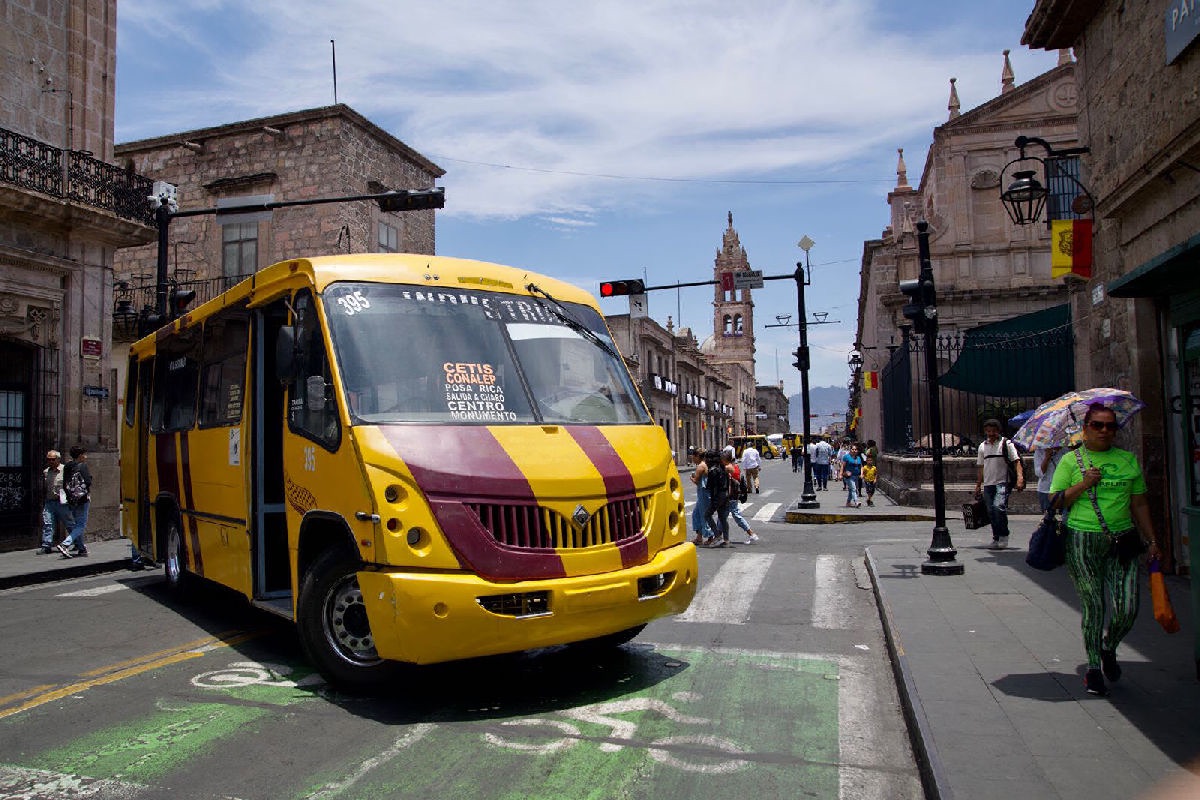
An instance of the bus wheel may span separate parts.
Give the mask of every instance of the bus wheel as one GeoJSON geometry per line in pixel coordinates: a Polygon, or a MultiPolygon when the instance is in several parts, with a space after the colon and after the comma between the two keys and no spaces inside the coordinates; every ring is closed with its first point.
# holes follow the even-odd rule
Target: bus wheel
{"type": "Polygon", "coordinates": [[[173,519],[167,524],[164,565],[164,573],[169,588],[173,591],[180,592],[184,587],[187,577],[184,565],[185,557],[182,533],[179,520],[173,519]]]}
{"type": "Polygon", "coordinates": [[[572,647],[595,651],[614,649],[630,641],[642,632],[646,625],[642,624],[621,631],[573,643],[572,647]]]}
{"type": "Polygon", "coordinates": [[[350,688],[367,688],[378,685],[392,673],[392,665],[378,656],[357,577],[358,560],[337,550],[329,550],[322,554],[305,575],[300,590],[297,621],[302,644],[307,655],[322,674],[332,682],[350,688]]]}

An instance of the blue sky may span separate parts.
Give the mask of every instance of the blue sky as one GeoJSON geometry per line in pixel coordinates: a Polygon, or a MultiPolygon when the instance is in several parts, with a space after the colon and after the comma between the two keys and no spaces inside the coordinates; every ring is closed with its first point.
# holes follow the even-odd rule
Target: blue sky
{"type": "MultiPolygon", "coordinates": [[[[795,243],[806,234],[814,240],[806,308],[838,323],[808,327],[813,356],[810,385],[845,385],[854,333],[863,242],[878,237],[889,220],[885,194],[895,185],[896,149],[903,146],[911,183],[917,184],[934,127],[946,121],[950,77],[955,77],[964,112],[999,95],[1004,49],[1009,49],[1018,84],[1054,67],[1057,56],[1018,44],[1034,0],[986,2],[843,0],[613,0],[589,4],[558,0],[511,0],[507,3],[268,0],[248,4],[238,0],[119,0],[115,137],[122,142],[333,103],[332,38],[336,43],[337,97],[444,168],[447,205],[438,215],[437,252],[529,267],[596,291],[602,279],[645,276],[651,285],[709,279],[730,211],[753,269],[789,275],[803,255],[795,243]]],[[[797,311],[793,283],[777,280],[755,294],[758,382],[783,381],[788,395],[799,391],[799,376],[791,364],[797,329],[762,327],[797,311]]],[[[650,314],[664,324],[668,314],[702,338],[712,331],[711,287],[652,294],[650,314]]],[[[605,313],[623,313],[623,300],[605,300],[605,313]]]]}

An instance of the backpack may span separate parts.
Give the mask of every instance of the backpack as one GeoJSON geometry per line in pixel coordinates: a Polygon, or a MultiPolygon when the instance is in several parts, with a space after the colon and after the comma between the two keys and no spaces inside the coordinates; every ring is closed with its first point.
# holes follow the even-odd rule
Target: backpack
{"type": "Polygon", "coordinates": [[[746,502],[749,492],[749,486],[745,476],[738,465],[732,464],[733,469],[734,487],[735,490],[734,495],[738,503],[742,503],[746,502]]]}
{"type": "Polygon", "coordinates": [[[67,477],[64,481],[64,491],[66,495],[68,504],[73,505],[80,505],[88,500],[88,490],[81,471],[78,467],[69,465],[67,477]]]}
{"type": "MultiPolygon", "coordinates": [[[[1021,456],[1018,451],[1017,458],[1012,460],[1008,460],[1007,453],[1007,448],[1010,441],[1002,437],[1002,442],[1001,455],[1005,458],[1007,467],[1007,486],[1010,492],[1013,491],[1017,484],[1017,470],[1016,465],[1021,456]]],[[[1016,450],[1014,443],[1013,449],[1016,450]]]]}
{"type": "Polygon", "coordinates": [[[728,498],[729,482],[729,477],[723,466],[718,465],[715,469],[711,466],[707,474],[708,482],[708,488],[712,502],[714,508],[718,508],[726,502],[728,498]]]}

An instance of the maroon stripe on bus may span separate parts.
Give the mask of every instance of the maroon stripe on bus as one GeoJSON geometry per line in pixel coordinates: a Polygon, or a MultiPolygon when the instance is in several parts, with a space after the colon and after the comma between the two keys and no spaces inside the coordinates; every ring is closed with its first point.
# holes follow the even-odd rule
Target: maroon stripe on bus
{"type": "MultiPolygon", "coordinates": [[[[604,482],[608,502],[631,498],[635,492],[634,479],[625,463],[597,426],[566,426],[565,428],[598,470],[604,482]]],[[[622,558],[622,566],[626,568],[646,563],[649,557],[648,544],[645,535],[640,532],[624,531],[614,531],[614,536],[621,535],[632,537],[619,542],[617,546],[622,558]]],[[[649,521],[643,519],[643,527],[649,521]]]]}
{"type": "Polygon", "coordinates": [[[561,557],[552,549],[519,549],[501,545],[464,504],[468,502],[521,502],[535,504],[537,499],[525,475],[488,429],[481,426],[461,426],[392,425],[379,429],[411,472],[418,486],[426,496],[448,541],[463,565],[490,580],[515,580],[565,576],[565,569],[561,557]]]}
{"type": "MultiPolygon", "coordinates": [[[[175,433],[154,434],[156,460],[155,464],[158,483],[158,495],[169,494],[177,503],[181,502],[178,470],[179,466],[179,455],[175,433]]],[[[184,539],[184,550],[183,557],[186,564],[188,556],[188,548],[184,539]]],[[[155,531],[161,533],[156,524],[155,531]]],[[[164,557],[160,552],[159,557],[164,557]]]]}
{"type": "MultiPolygon", "coordinates": [[[[186,510],[195,510],[193,495],[192,478],[190,470],[190,456],[188,436],[188,431],[180,433],[180,455],[183,477],[183,505],[186,510]]],[[[193,564],[193,569],[198,575],[203,576],[203,559],[199,536],[197,519],[192,514],[186,514],[187,524],[191,542],[191,552],[193,564]]]]}

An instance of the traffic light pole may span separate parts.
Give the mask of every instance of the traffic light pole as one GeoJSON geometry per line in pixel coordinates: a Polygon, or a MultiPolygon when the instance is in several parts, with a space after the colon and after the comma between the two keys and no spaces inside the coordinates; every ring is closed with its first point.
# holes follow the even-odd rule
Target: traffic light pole
{"type": "Polygon", "coordinates": [[[938,326],[935,287],[930,255],[928,225],[924,219],[916,223],[920,267],[921,301],[924,318],[923,329],[931,439],[933,446],[933,471],[935,522],[930,546],[927,552],[929,559],[921,564],[921,574],[948,575],[960,575],[964,573],[964,565],[956,560],[957,552],[952,543],[946,523],[945,505],[946,501],[942,452],[942,424],[940,408],[940,393],[937,372],[936,340],[938,326]]]}
{"type": "MultiPolygon", "coordinates": [[[[819,508],[820,504],[816,497],[812,477],[812,468],[810,451],[811,433],[809,382],[810,354],[807,338],[807,326],[805,292],[807,277],[805,268],[798,261],[794,275],[797,289],[797,304],[799,319],[799,345],[796,365],[799,369],[801,378],[801,392],[803,423],[803,485],[801,497],[796,507],[805,509],[819,508]]],[[[806,263],[808,258],[808,253],[805,249],[806,263]]]]}

